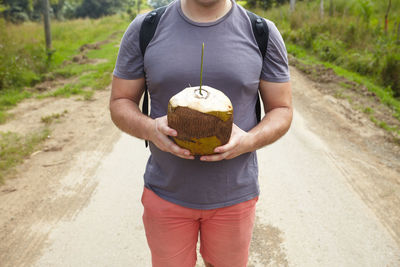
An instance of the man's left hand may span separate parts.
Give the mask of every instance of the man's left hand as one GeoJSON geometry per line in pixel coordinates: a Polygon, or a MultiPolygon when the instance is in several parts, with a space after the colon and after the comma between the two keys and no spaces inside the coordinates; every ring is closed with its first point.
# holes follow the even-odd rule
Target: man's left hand
{"type": "Polygon", "coordinates": [[[225,159],[231,159],[236,157],[240,155],[251,151],[250,140],[250,134],[240,129],[237,125],[233,124],[232,131],[230,139],[228,143],[222,146],[217,147],[214,151],[216,154],[204,156],[200,157],[200,160],[205,161],[219,161],[225,159]]]}

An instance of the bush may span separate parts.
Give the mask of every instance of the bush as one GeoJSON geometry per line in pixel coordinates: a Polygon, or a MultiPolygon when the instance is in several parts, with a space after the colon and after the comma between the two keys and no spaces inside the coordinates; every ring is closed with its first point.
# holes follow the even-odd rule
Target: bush
{"type": "Polygon", "coordinates": [[[46,71],[46,55],[44,45],[41,39],[39,41],[35,38],[27,36],[29,34],[33,31],[42,31],[42,26],[33,24],[16,26],[5,22],[4,19],[0,19],[0,90],[10,88],[19,88],[28,85],[32,85],[40,80],[40,75],[46,71]]]}
{"type": "Polygon", "coordinates": [[[373,5],[371,1],[369,0],[358,0],[358,8],[359,16],[361,16],[366,24],[369,25],[371,16],[372,16],[373,12],[373,5]]]}
{"type": "Polygon", "coordinates": [[[379,60],[372,54],[356,52],[357,51],[350,51],[346,53],[343,53],[339,59],[337,60],[340,65],[341,65],[347,69],[358,73],[363,75],[367,75],[371,76],[376,75],[379,71],[379,60]]]}
{"type": "Polygon", "coordinates": [[[129,15],[129,19],[132,20],[137,16],[137,14],[130,6],[127,10],[127,14],[129,15]]]}
{"type": "MultiPolygon", "coordinates": [[[[332,16],[327,15],[322,19],[319,14],[319,1],[298,1],[295,12],[289,14],[289,5],[273,8],[267,12],[266,17],[270,19],[276,23],[287,45],[293,54],[293,47],[289,44],[294,44],[304,49],[324,61],[332,62],[339,66],[366,76],[376,83],[389,88],[396,97],[400,97],[400,47],[397,41],[397,19],[400,8],[400,1],[392,1],[392,6],[389,15],[389,24],[388,33],[384,32],[383,19],[387,9],[388,1],[356,0],[334,0],[332,16]]],[[[330,8],[330,1],[326,1],[326,9],[330,8]]]]}
{"type": "Polygon", "coordinates": [[[78,3],[68,1],[66,2],[65,2],[63,7],[62,8],[61,13],[63,14],[64,18],[68,19],[72,19],[76,17],[77,10],[79,6],[78,3]]]}
{"type": "Polygon", "coordinates": [[[111,15],[115,13],[115,7],[112,0],[83,0],[82,4],[77,8],[76,12],[76,16],[78,17],[82,17],[99,18],[106,15],[111,15]]]}
{"type": "Polygon", "coordinates": [[[291,14],[289,18],[290,22],[290,28],[294,30],[302,28],[304,20],[300,12],[295,12],[291,14]]]}
{"type": "Polygon", "coordinates": [[[293,30],[291,30],[287,37],[290,41],[294,42],[294,43],[309,49],[313,47],[313,43],[315,39],[318,35],[319,33],[318,26],[312,26],[310,27],[306,27],[301,29],[297,31],[293,30]]]}
{"type": "Polygon", "coordinates": [[[344,51],[342,42],[338,40],[335,41],[331,40],[327,34],[319,34],[312,42],[312,46],[313,50],[322,60],[326,61],[333,62],[338,58],[339,58],[341,54],[344,51]]]}
{"type": "Polygon", "coordinates": [[[400,97],[400,54],[396,54],[394,55],[388,54],[384,59],[383,67],[381,73],[381,78],[385,86],[391,86],[394,96],[399,97],[400,97]]]}
{"type": "Polygon", "coordinates": [[[346,29],[343,36],[343,41],[348,44],[354,43],[354,42],[358,40],[358,34],[357,36],[358,30],[355,24],[354,23],[350,23],[346,29]]]}

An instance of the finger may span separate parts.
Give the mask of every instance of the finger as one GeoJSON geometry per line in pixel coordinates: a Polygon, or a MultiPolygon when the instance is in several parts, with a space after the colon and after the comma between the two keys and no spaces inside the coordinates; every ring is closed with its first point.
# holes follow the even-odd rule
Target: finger
{"type": "Polygon", "coordinates": [[[171,144],[170,149],[172,153],[181,155],[185,156],[189,156],[191,155],[189,150],[185,149],[182,148],[178,146],[174,143],[172,143],[172,146],[171,144]]]}
{"type": "Polygon", "coordinates": [[[232,139],[226,144],[222,146],[216,147],[214,151],[216,153],[224,153],[235,148],[238,144],[238,139],[234,138],[230,138],[232,139]]]}
{"type": "Polygon", "coordinates": [[[176,136],[178,135],[177,131],[173,129],[168,127],[167,125],[164,130],[166,135],[172,136],[176,136]]]}
{"type": "Polygon", "coordinates": [[[158,126],[158,130],[162,133],[169,136],[177,136],[177,131],[169,127],[167,127],[169,126],[165,124],[161,124],[158,126]]]}
{"type": "Polygon", "coordinates": [[[185,151],[183,154],[182,151],[177,152],[171,151],[172,154],[181,158],[188,159],[194,159],[194,156],[189,153],[191,152],[185,151]]]}
{"type": "Polygon", "coordinates": [[[173,145],[167,143],[167,144],[164,143],[159,147],[162,151],[170,153],[181,158],[188,159],[194,159],[194,156],[190,154],[190,152],[186,150],[182,150],[178,148],[180,147],[177,148],[173,145]]]}
{"type": "Polygon", "coordinates": [[[203,161],[207,161],[211,162],[216,161],[220,161],[226,158],[229,154],[230,153],[223,153],[221,154],[216,154],[204,156],[200,157],[200,160],[203,161]]]}
{"type": "Polygon", "coordinates": [[[174,155],[184,159],[193,160],[195,159],[195,157],[191,155],[189,156],[178,154],[172,154],[174,155]]]}
{"type": "Polygon", "coordinates": [[[194,159],[194,158],[193,154],[192,156],[189,150],[185,149],[182,148],[177,145],[168,138],[167,139],[166,144],[168,148],[168,152],[172,153],[173,154],[182,158],[189,159],[194,159]]]}
{"type": "Polygon", "coordinates": [[[173,136],[177,136],[177,131],[173,129],[168,126],[168,122],[166,116],[156,119],[156,128],[157,130],[165,135],[173,136]]]}
{"type": "Polygon", "coordinates": [[[224,158],[227,160],[229,160],[234,158],[238,156],[239,155],[241,154],[236,152],[235,153],[231,153],[224,158]]]}

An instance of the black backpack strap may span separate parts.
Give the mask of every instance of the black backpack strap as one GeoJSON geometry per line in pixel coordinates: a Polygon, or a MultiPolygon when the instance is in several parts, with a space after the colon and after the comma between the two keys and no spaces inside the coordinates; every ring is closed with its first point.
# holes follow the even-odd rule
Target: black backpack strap
{"type": "Polygon", "coordinates": [[[264,58],[266,53],[268,44],[269,36],[269,31],[268,26],[265,20],[257,15],[247,10],[247,14],[251,21],[253,32],[257,42],[258,46],[263,58],[264,58]]]}
{"type": "Polygon", "coordinates": [[[141,26],[140,31],[140,47],[143,57],[144,55],[147,47],[154,35],[159,22],[162,15],[165,11],[167,7],[168,6],[163,6],[152,11],[147,14],[141,26]]]}
{"type": "MultiPolygon", "coordinates": [[[[142,23],[139,34],[140,48],[144,58],[145,52],[147,47],[154,35],[159,22],[162,15],[164,13],[167,6],[163,6],[148,13],[142,23]]],[[[149,111],[148,96],[148,92],[147,83],[145,83],[145,89],[142,107],[142,114],[148,115],[149,111]]],[[[147,148],[148,142],[146,139],[145,144],[147,148]]]]}
{"type": "MultiPolygon", "coordinates": [[[[265,58],[266,53],[268,44],[269,36],[269,31],[268,26],[265,20],[257,15],[247,10],[246,9],[248,17],[250,18],[254,35],[263,58],[265,58]]],[[[255,106],[256,112],[257,122],[261,122],[261,104],[260,97],[259,95],[257,99],[256,108],[255,106]]]]}

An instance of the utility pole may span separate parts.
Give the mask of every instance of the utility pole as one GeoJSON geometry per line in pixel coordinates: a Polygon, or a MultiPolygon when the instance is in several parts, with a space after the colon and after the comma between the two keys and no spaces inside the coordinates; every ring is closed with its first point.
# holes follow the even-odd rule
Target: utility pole
{"type": "Polygon", "coordinates": [[[324,16],[324,0],[320,0],[320,14],[321,20],[324,16]]]}
{"type": "Polygon", "coordinates": [[[290,11],[291,13],[294,12],[295,8],[295,0],[290,0],[290,11]]]}
{"type": "Polygon", "coordinates": [[[48,55],[48,59],[50,59],[52,51],[52,44],[50,19],[49,10],[49,1],[47,0],[43,0],[43,4],[44,10],[43,8],[44,22],[45,37],[46,43],[46,50],[48,55]]]}

